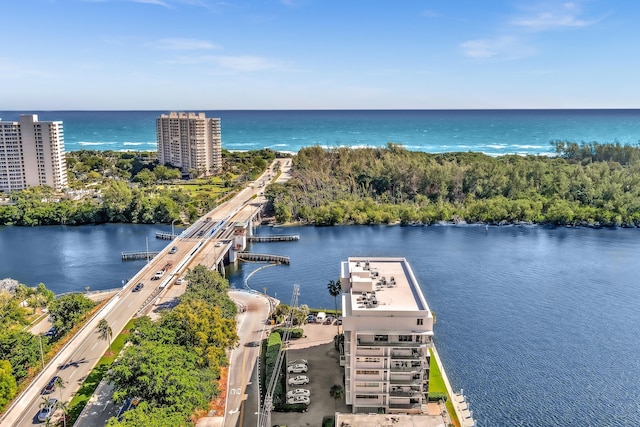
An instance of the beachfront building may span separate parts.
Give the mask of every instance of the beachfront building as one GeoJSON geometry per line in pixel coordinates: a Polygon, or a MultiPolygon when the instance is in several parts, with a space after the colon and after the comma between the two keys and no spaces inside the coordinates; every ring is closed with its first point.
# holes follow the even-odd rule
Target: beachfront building
{"type": "Polygon", "coordinates": [[[351,258],[341,264],[342,303],[344,342],[345,390],[346,405],[352,405],[352,413],[421,414],[427,412],[430,355],[429,350],[433,341],[433,317],[409,264],[405,258],[351,258]]]}
{"type": "Polygon", "coordinates": [[[0,118],[0,191],[7,192],[25,189],[32,186],[45,185],[61,190],[67,187],[67,173],[64,146],[63,127],[62,121],[39,121],[37,115],[21,115],[18,121],[3,122],[0,118]]]}
{"type": "Polygon", "coordinates": [[[198,176],[206,176],[221,172],[222,164],[221,128],[219,118],[206,118],[204,113],[197,113],[172,112],[168,114],[163,114],[157,119],[156,123],[158,150],[158,158],[160,163],[180,168],[184,176],[193,173],[198,176]]]}

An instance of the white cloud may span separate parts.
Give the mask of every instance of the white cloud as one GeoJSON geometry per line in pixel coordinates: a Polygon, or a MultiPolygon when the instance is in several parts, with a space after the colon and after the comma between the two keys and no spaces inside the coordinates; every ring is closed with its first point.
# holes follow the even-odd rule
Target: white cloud
{"type": "Polygon", "coordinates": [[[558,6],[548,7],[547,5],[539,6],[526,15],[513,18],[509,21],[511,25],[525,29],[529,31],[541,31],[565,28],[577,28],[586,27],[597,23],[600,19],[586,19],[581,17],[582,13],[580,6],[576,3],[567,2],[558,6]]]}
{"type": "Polygon", "coordinates": [[[198,56],[182,56],[163,61],[163,63],[173,65],[188,65],[211,64],[215,64],[224,69],[242,72],[250,72],[276,68],[280,67],[279,63],[270,59],[262,57],[247,55],[229,55],[225,56],[211,55],[202,55],[198,56]]]}
{"type": "Polygon", "coordinates": [[[278,67],[276,63],[266,58],[247,55],[240,55],[236,56],[219,56],[215,57],[216,62],[222,67],[238,71],[249,72],[273,68],[278,67]]]}
{"type": "Polygon", "coordinates": [[[149,4],[158,5],[166,7],[169,7],[169,4],[161,0],[131,0],[132,2],[137,3],[149,4]]]}
{"type": "Polygon", "coordinates": [[[195,50],[214,49],[218,47],[209,41],[203,40],[183,38],[164,38],[148,44],[151,46],[158,49],[175,50],[195,50]]]}
{"type": "Polygon", "coordinates": [[[0,57],[0,78],[17,79],[28,77],[48,78],[52,77],[51,73],[44,71],[38,66],[33,66],[25,64],[21,64],[14,59],[4,57],[0,57]]]}
{"type": "Polygon", "coordinates": [[[471,40],[461,43],[461,47],[465,56],[477,59],[494,59],[507,60],[516,59],[533,55],[535,51],[532,47],[527,45],[521,40],[511,35],[492,39],[481,39],[471,40]]]}

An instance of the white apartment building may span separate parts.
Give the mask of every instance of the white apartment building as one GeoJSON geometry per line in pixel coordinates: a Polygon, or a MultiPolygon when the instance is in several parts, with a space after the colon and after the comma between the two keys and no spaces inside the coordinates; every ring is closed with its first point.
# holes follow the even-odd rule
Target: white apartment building
{"type": "Polygon", "coordinates": [[[38,121],[38,115],[20,115],[19,121],[5,122],[0,121],[0,191],[8,192],[24,189],[31,186],[45,185],[50,186],[57,190],[67,187],[67,172],[64,147],[64,140],[63,125],[61,121],[38,121]]]}
{"type": "Polygon", "coordinates": [[[158,150],[158,157],[160,164],[168,164],[181,169],[183,175],[189,174],[189,169],[196,170],[198,176],[208,176],[219,172],[222,166],[221,126],[219,118],[206,118],[204,113],[197,113],[172,112],[168,114],[163,114],[157,119],[156,123],[158,150]]]}
{"type": "Polygon", "coordinates": [[[402,258],[351,258],[341,263],[342,305],[344,340],[345,394],[346,405],[352,405],[352,413],[377,413],[382,410],[387,414],[399,413],[414,414],[426,413],[428,390],[430,355],[429,350],[433,342],[433,317],[414,275],[406,259],[402,258]]]}

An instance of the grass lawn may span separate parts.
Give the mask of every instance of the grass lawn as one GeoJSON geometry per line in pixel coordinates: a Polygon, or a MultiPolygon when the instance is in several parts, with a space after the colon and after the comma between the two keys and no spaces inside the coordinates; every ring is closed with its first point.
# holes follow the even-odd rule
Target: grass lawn
{"type": "Polygon", "coordinates": [[[111,353],[107,353],[99,360],[97,364],[89,374],[80,388],[71,401],[69,406],[70,410],[69,414],[70,420],[69,425],[73,425],[84,408],[90,398],[115,359],[123,348],[128,338],[129,331],[133,324],[133,318],[125,326],[123,330],[112,342],[111,349],[111,353]]]}
{"type": "Polygon", "coordinates": [[[438,392],[446,394],[448,397],[446,401],[446,407],[453,425],[459,427],[460,425],[457,415],[453,406],[452,397],[448,394],[443,377],[436,361],[432,350],[430,348],[430,364],[429,393],[438,392]]]}

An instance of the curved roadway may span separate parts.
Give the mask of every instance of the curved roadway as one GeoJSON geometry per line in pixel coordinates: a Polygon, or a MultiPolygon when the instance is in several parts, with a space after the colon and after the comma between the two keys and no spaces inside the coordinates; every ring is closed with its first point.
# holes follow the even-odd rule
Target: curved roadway
{"type": "MultiPolygon", "coordinates": [[[[30,426],[38,423],[37,416],[42,399],[41,391],[49,380],[56,375],[61,377],[65,384],[64,388],[57,390],[49,396],[69,402],[97,362],[107,349],[108,343],[99,337],[96,328],[100,319],[106,319],[116,337],[130,319],[146,306],[155,300],[161,291],[181,275],[196,257],[204,248],[215,243],[210,240],[217,237],[219,230],[215,229],[222,219],[232,222],[234,215],[256,196],[260,196],[263,190],[258,184],[246,188],[233,198],[205,215],[184,233],[184,237],[178,237],[139,272],[95,315],[86,324],[61,350],[13,403],[0,418],[0,426],[30,426]],[[159,280],[151,280],[155,272],[166,267],[168,272],[159,280]],[[141,292],[132,292],[132,288],[139,282],[145,283],[141,292]],[[169,249],[172,245],[178,247],[177,253],[169,255],[169,249]]],[[[287,180],[291,159],[276,159],[281,162],[283,173],[281,178],[287,180]]],[[[268,182],[266,174],[271,173],[272,167],[255,182],[268,182]]],[[[250,316],[245,316],[246,320],[258,329],[253,323],[259,321],[250,316]]],[[[267,318],[264,314],[262,321],[267,318]]],[[[243,359],[243,366],[247,361],[243,359]]]]}

